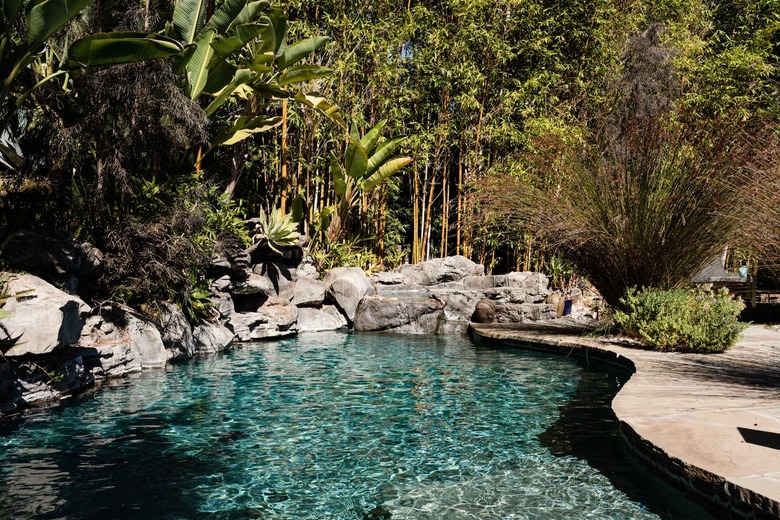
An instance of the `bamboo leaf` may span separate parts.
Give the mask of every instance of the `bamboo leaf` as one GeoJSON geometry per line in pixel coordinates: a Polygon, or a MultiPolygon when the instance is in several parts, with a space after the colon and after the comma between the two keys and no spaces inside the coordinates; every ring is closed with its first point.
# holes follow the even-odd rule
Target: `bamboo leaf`
{"type": "Polygon", "coordinates": [[[325,44],[330,38],[326,36],[316,36],[298,42],[286,48],[281,56],[277,60],[277,67],[282,70],[293,65],[325,44]]]}
{"type": "Polygon", "coordinates": [[[193,43],[204,27],[208,0],[176,0],[173,13],[173,23],[179,34],[184,45],[193,43]]]}
{"type": "Polygon", "coordinates": [[[291,67],[279,77],[278,82],[280,86],[303,82],[327,76],[333,72],[332,69],[325,67],[313,65],[298,65],[300,66],[291,67]]]}
{"type": "Polygon", "coordinates": [[[179,43],[172,39],[159,35],[130,32],[116,32],[114,33],[101,33],[90,35],[75,41],[68,50],[68,60],[64,68],[74,68],[86,66],[98,66],[137,62],[152,59],[162,58],[179,54],[183,49],[179,43]]]}
{"type": "Polygon", "coordinates": [[[92,0],[35,0],[28,5],[26,18],[28,34],[28,42],[30,50],[34,51],[50,37],[89,4],[92,0]]]}
{"type": "Polygon", "coordinates": [[[360,191],[368,191],[372,189],[377,185],[386,179],[392,176],[413,161],[411,157],[404,157],[390,160],[384,164],[374,173],[365,180],[359,184],[360,191]]]}

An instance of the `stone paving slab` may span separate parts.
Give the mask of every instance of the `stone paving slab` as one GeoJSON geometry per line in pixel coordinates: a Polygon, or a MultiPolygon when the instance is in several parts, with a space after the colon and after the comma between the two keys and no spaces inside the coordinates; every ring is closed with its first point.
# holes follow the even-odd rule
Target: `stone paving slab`
{"type": "Polygon", "coordinates": [[[567,320],[553,320],[545,323],[472,325],[472,332],[479,340],[538,348],[582,356],[591,356],[624,366],[634,373],[612,402],[612,407],[621,425],[621,431],[638,456],[655,469],[732,517],[757,518],[780,518],[780,332],[758,325],[749,326],[736,346],[722,354],[696,354],[662,353],[640,349],[629,341],[605,337],[589,332],[586,326],[567,320]]]}

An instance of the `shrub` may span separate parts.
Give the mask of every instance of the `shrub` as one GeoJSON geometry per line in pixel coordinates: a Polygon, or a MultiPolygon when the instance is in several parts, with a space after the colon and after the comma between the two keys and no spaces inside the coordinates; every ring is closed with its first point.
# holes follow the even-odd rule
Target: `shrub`
{"type": "Polygon", "coordinates": [[[725,288],[715,291],[699,289],[679,289],[663,290],[651,288],[639,290],[630,289],[621,300],[625,311],[617,310],[614,314],[614,320],[628,335],[645,343],[660,351],[703,352],[722,352],[733,345],[747,325],[739,322],[737,318],[744,306],[743,302],[733,299],[725,288]]]}

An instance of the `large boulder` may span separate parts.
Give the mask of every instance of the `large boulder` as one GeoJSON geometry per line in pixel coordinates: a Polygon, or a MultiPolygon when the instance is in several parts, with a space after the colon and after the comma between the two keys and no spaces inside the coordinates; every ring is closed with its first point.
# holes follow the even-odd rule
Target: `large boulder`
{"type": "Polygon", "coordinates": [[[444,317],[446,321],[468,323],[473,313],[478,302],[483,298],[483,294],[479,291],[459,290],[441,290],[436,286],[431,288],[431,292],[434,298],[440,301],[444,304],[444,317]]]}
{"type": "Polygon", "coordinates": [[[298,308],[298,329],[300,333],[311,332],[318,332],[338,330],[347,328],[348,324],[346,319],[334,305],[325,305],[320,308],[302,307],[298,308]]]}
{"type": "Polygon", "coordinates": [[[398,284],[394,285],[376,284],[376,295],[387,297],[406,298],[429,298],[432,294],[430,288],[415,284],[398,284]]]}
{"type": "Polygon", "coordinates": [[[291,303],[299,307],[317,307],[321,306],[325,299],[325,294],[328,286],[323,282],[306,276],[300,276],[297,280],[293,297],[291,303]]]}
{"type": "Polygon", "coordinates": [[[364,297],[375,294],[375,290],[373,285],[362,269],[355,267],[347,268],[335,268],[327,272],[324,277],[323,281],[327,286],[326,297],[337,306],[350,322],[355,321],[355,314],[359,304],[364,297]]]}
{"type": "Polygon", "coordinates": [[[497,304],[495,307],[495,317],[497,322],[502,323],[518,323],[528,321],[537,321],[557,318],[557,314],[555,309],[552,305],[544,304],[534,304],[530,303],[520,304],[506,303],[508,304],[497,304]]]}
{"type": "Polygon", "coordinates": [[[69,295],[38,277],[27,274],[11,275],[7,288],[7,293],[11,295],[1,309],[12,313],[1,321],[3,339],[16,339],[15,344],[4,354],[9,357],[48,354],[60,347],[76,344],[79,340],[84,321],[90,309],[80,298],[69,295]]]}
{"type": "Polygon", "coordinates": [[[234,335],[227,327],[207,322],[202,322],[193,329],[194,351],[194,355],[203,355],[221,352],[231,348],[234,340],[234,335]]]}
{"type": "Polygon", "coordinates": [[[177,306],[171,303],[163,302],[159,306],[160,316],[160,327],[163,343],[168,352],[171,359],[192,357],[194,353],[194,343],[193,339],[192,328],[182,310],[177,306]]]}
{"type": "Polygon", "coordinates": [[[259,295],[257,294],[268,296],[276,295],[276,290],[270,278],[261,274],[252,273],[247,278],[240,280],[234,282],[230,291],[232,295],[242,296],[251,295],[259,295]]]}
{"type": "Polygon", "coordinates": [[[374,296],[364,298],[359,307],[355,320],[355,331],[379,331],[390,330],[396,332],[433,334],[438,332],[444,316],[444,303],[434,299],[401,299],[374,296]]]}
{"type": "Polygon", "coordinates": [[[70,239],[55,238],[49,235],[30,230],[20,230],[8,237],[4,247],[0,250],[0,254],[7,265],[14,269],[23,270],[51,281],[65,284],[69,291],[75,292],[79,277],[88,277],[96,274],[102,265],[102,253],[89,243],[79,243],[70,239]]]}
{"type": "Polygon", "coordinates": [[[296,269],[285,266],[271,261],[254,265],[252,271],[254,274],[266,277],[271,283],[273,290],[268,296],[277,296],[290,301],[295,296],[297,275],[296,269]]]}
{"type": "Polygon", "coordinates": [[[298,308],[281,298],[271,298],[254,312],[242,312],[234,314],[226,324],[233,331],[236,341],[243,342],[255,341],[260,339],[282,337],[297,333],[298,308]]]}
{"type": "Polygon", "coordinates": [[[111,305],[100,308],[100,314],[89,318],[82,332],[79,345],[84,348],[96,348],[102,355],[108,351],[99,347],[115,348],[117,353],[123,352],[128,343],[130,347],[127,364],[139,364],[141,368],[161,368],[173,356],[173,352],[166,349],[160,331],[154,323],[143,315],[128,307],[120,305],[111,305]]]}
{"type": "Polygon", "coordinates": [[[404,276],[404,283],[409,284],[417,284],[427,286],[453,281],[458,281],[468,276],[479,276],[484,275],[484,266],[475,263],[464,256],[459,255],[455,256],[430,260],[416,264],[400,266],[399,272],[404,276]]]}
{"type": "Polygon", "coordinates": [[[529,272],[513,272],[503,275],[494,275],[495,287],[502,287],[521,288],[525,291],[526,299],[529,303],[541,303],[548,294],[548,288],[549,280],[543,273],[529,272]]]}

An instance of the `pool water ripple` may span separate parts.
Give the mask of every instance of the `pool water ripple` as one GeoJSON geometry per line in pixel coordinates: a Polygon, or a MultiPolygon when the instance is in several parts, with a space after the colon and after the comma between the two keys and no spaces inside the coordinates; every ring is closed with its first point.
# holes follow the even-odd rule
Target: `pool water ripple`
{"type": "Polygon", "coordinates": [[[393,519],[659,518],[642,504],[630,499],[585,461],[570,455],[554,455],[538,440],[559,417],[559,410],[576,392],[582,368],[570,360],[529,353],[478,348],[462,337],[320,334],[246,346],[231,353],[172,366],[166,371],[148,372],[56,408],[29,413],[24,418],[0,423],[0,486],[0,510],[16,518],[264,518],[359,519],[391,514],[393,519]]]}

